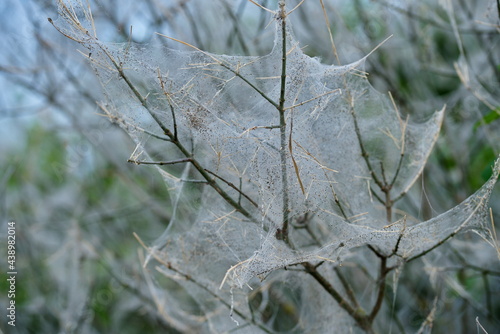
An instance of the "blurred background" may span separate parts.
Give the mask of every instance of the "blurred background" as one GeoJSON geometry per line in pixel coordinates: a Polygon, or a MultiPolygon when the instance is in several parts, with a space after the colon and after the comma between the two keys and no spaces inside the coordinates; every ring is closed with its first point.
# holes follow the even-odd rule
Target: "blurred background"
{"type": "MultiPolygon", "coordinates": [[[[46,18],[57,19],[57,1],[31,0],[21,1],[5,0],[0,3],[0,26],[4,34],[0,56],[0,182],[1,250],[6,253],[7,222],[16,222],[16,264],[17,268],[16,327],[12,329],[3,319],[0,326],[7,333],[177,333],[156,307],[144,277],[138,243],[131,233],[136,232],[146,242],[152,242],[168,225],[171,210],[168,191],[154,168],[131,165],[126,161],[136,146],[121,129],[104,118],[96,103],[103,99],[99,83],[80,50],[85,50],[56,31],[46,18]]],[[[463,201],[489,178],[494,160],[500,152],[500,3],[496,0],[395,1],[391,0],[306,0],[291,16],[295,34],[304,52],[329,64],[346,64],[360,59],[391,35],[367,60],[366,68],[372,85],[382,93],[391,92],[401,112],[415,120],[424,120],[446,103],[447,109],[442,131],[422,176],[402,204],[412,215],[423,220],[436,216],[463,201]],[[329,27],[335,44],[335,49],[330,42],[329,27]]],[[[272,49],[274,37],[270,14],[246,0],[184,0],[104,1],[90,0],[99,39],[112,42],[162,43],[171,48],[184,49],[182,45],[154,37],[157,32],[182,40],[212,53],[242,55],[265,55],[272,49]]],[[[500,333],[500,266],[496,251],[477,238],[476,263],[461,258],[459,251],[446,253],[455,265],[447,268],[451,277],[435,323],[435,333],[475,333],[478,325],[471,320],[477,316],[488,333],[500,333]]],[[[427,315],[433,299],[426,273],[414,273],[410,269],[401,282],[411,287],[419,297],[408,309],[406,315],[416,331],[427,315]]],[[[490,203],[496,221],[500,223],[500,186],[496,186],[490,203]]],[[[6,310],[8,281],[1,279],[0,309],[6,310]]],[[[260,4],[271,9],[277,8],[277,1],[261,0],[260,4]]],[[[2,278],[7,266],[2,255],[2,278]]],[[[289,1],[288,7],[292,8],[300,1],[289,1]]]]}

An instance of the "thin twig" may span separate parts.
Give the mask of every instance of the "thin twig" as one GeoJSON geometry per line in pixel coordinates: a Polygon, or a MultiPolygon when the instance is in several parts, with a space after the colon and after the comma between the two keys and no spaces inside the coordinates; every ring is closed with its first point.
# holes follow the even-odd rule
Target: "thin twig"
{"type": "Polygon", "coordinates": [[[355,308],[359,308],[360,307],[358,302],[351,285],[349,282],[338,267],[335,267],[334,270],[340,280],[341,284],[342,284],[347,295],[353,304],[355,308]]]}
{"type": "Polygon", "coordinates": [[[158,78],[163,92],[167,99],[167,101],[170,107],[170,109],[172,116],[174,131],[174,139],[177,140],[178,136],[176,118],[170,95],[166,90],[164,84],[160,69],[158,67],[158,78]]]}
{"type": "Polygon", "coordinates": [[[320,0],[320,2],[322,9],[325,21],[329,35],[330,41],[330,45],[331,43],[333,53],[337,61],[337,63],[340,67],[341,64],[337,51],[333,38],[333,35],[330,27],[330,23],[329,20],[323,0],[320,0]]]}
{"type": "Polygon", "coordinates": [[[386,276],[388,272],[387,266],[387,257],[381,255],[380,260],[381,260],[379,274],[380,276],[377,282],[378,282],[378,289],[377,298],[373,308],[369,316],[370,322],[374,322],[373,321],[380,310],[382,305],[385,293],[386,281],[386,276]]]}
{"type": "MultiPolygon", "coordinates": [[[[247,199],[253,206],[258,207],[258,204],[254,201],[242,191],[232,183],[226,180],[220,176],[213,172],[207,169],[205,169],[205,171],[224,182],[232,188],[236,190],[239,194],[247,199]]],[[[240,180],[240,188],[241,186],[241,178],[240,180]]]]}
{"type": "Polygon", "coordinates": [[[182,163],[192,162],[192,159],[190,158],[184,158],[186,159],[182,159],[170,161],[143,161],[130,159],[126,162],[137,164],[135,165],[142,165],[140,164],[147,165],[170,165],[182,163]]]}
{"type": "Polygon", "coordinates": [[[292,144],[292,137],[293,123],[293,119],[292,117],[291,121],[289,138],[289,142],[288,145],[291,158],[292,161],[299,185],[303,195],[306,195],[304,187],[302,181],[300,177],[299,169],[295,159],[293,155],[292,144]]]}

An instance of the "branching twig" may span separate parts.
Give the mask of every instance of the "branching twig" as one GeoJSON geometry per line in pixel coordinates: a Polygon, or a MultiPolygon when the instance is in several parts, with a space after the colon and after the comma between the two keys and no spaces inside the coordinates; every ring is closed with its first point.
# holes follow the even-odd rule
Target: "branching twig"
{"type": "Polygon", "coordinates": [[[480,200],[482,201],[478,204],[476,206],[472,212],[463,223],[459,226],[453,231],[442,239],[434,244],[434,245],[426,249],[420,253],[406,260],[408,261],[405,262],[410,262],[419,258],[429,253],[435,249],[442,245],[448,240],[454,237],[465,226],[480,208],[484,203],[482,203],[483,199],[480,200]]]}
{"type": "MultiPolygon", "coordinates": [[[[181,151],[183,155],[187,157],[199,173],[206,179],[208,184],[229,204],[239,212],[252,221],[256,223],[259,222],[249,212],[229,196],[205,170],[202,166],[180,142],[173,132],[171,132],[156,115],[149,106],[147,100],[140,93],[135,86],[125,74],[123,70],[122,64],[117,62],[109,52],[103,47],[99,45],[104,54],[108,57],[120,75],[134,94],[151,116],[164,132],[171,140],[174,145],[181,151]]],[[[173,108],[170,103],[170,108],[173,108]]]]}
{"type": "MultiPolygon", "coordinates": [[[[352,101],[351,102],[351,115],[353,116],[355,131],[356,135],[358,139],[358,143],[361,151],[361,154],[367,166],[371,176],[375,182],[380,188],[380,189],[384,188],[384,186],[383,182],[379,179],[374,170],[369,159],[369,155],[365,148],[361,135],[361,131],[360,131],[357,119],[357,117],[354,110],[353,101],[352,101]]],[[[350,97],[351,99],[352,100],[354,98],[350,97]]]]}
{"type": "Polygon", "coordinates": [[[353,308],[340,294],[331,284],[325,277],[318,272],[316,267],[309,263],[306,262],[302,264],[306,272],[312,276],[335,300],[341,308],[345,310],[356,322],[360,327],[370,334],[374,334],[372,327],[371,322],[369,318],[366,314],[363,309],[359,308],[353,308]]]}
{"type": "MultiPolygon", "coordinates": [[[[158,253],[153,250],[145,245],[141,238],[134,232],[134,236],[145,250],[150,254],[160,263],[166,267],[167,269],[172,271],[184,278],[185,280],[190,282],[202,289],[208,293],[225,306],[246,321],[253,324],[261,329],[267,333],[272,333],[267,327],[260,323],[258,323],[252,318],[247,317],[244,313],[227,302],[223,298],[217,294],[213,292],[213,290],[207,287],[203,284],[197,281],[194,277],[190,275],[185,273],[179,269],[175,267],[169,262],[164,261],[162,257],[160,257],[158,253]]],[[[157,269],[161,272],[162,268],[157,269]]]]}

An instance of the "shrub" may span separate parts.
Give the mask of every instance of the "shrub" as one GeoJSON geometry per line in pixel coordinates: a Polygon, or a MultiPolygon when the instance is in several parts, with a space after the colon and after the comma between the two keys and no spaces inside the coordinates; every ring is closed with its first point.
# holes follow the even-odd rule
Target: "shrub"
{"type": "MultiPolygon", "coordinates": [[[[380,94],[370,86],[364,66],[368,56],[348,65],[328,66],[304,54],[290,27],[289,17],[295,11],[281,2],[272,15],[275,22],[275,40],[273,50],[267,56],[225,56],[207,52],[177,39],[192,51],[180,51],[153,44],[111,44],[98,40],[90,8],[79,3],[60,1],[59,6],[60,19],[53,24],[64,35],[88,48],[88,58],[97,73],[107,99],[98,105],[110,120],[120,125],[135,140],[136,148],[128,161],[140,165],[154,165],[168,186],[173,212],[166,231],[150,246],[137,237],[148,253],[144,266],[154,264],[159,275],[147,276],[159,310],[166,321],[177,331],[270,333],[284,331],[293,333],[361,330],[368,333],[386,332],[392,327],[385,320],[390,319],[401,329],[413,329],[415,323],[405,318],[408,290],[399,291],[399,281],[408,271],[429,272],[434,289],[440,290],[435,267],[426,261],[438,262],[434,250],[442,248],[440,255],[455,251],[464,258],[476,241],[463,239],[447,247],[459,233],[474,232],[498,250],[488,208],[488,200],[500,172],[500,161],[496,161],[491,177],[480,189],[457,206],[434,218],[422,221],[397,206],[421,174],[438,135],[444,116],[444,107],[422,122],[414,121],[409,113],[401,114],[393,97],[380,94]]],[[[437,296],[420,322],[420,333],[432,327],[438,306],[437,296]]],[[[418,304],[419,294],[415,293],[411,296],[418,304]]]]}

